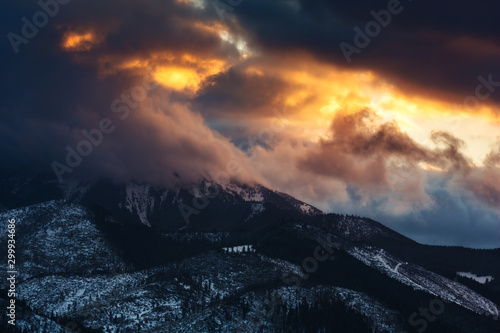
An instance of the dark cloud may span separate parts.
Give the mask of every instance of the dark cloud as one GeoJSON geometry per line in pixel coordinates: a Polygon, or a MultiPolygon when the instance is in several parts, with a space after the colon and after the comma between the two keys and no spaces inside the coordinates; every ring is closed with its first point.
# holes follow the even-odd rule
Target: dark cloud
{"type": "MultiPolygon", "coordinates": [[[[186,4],[174,1],[126,1],[86,2],[73,1],[59,8],[59,12],[26,44],[19,45],[19,53],[14,53],[8,39],[4,38],[1,45],[2,57],[1,69],[5,79],[0,84],[0,139],[3,143],[0,149],[0,155],[10,162],[3,163],[0,170],[2,174],[20,170],[53,172],[53,161],[66,165],[68,147],[76,150],[83,140],[89,141],[82,131],[94,131],[103,119],[110,119],[113,127],[112,133],[104,134],[102,143],[92,148],[92,153],[82,159],[72,171],[64,173],[64,177],[93,178],[105,177],[168,184],[178,180],[174,173],[178,174],[183,181],[189,182],[202,177],[211,178],[211,173],[226,173],[228,163],[238,161],[240,171],[230,175],[249,182],[255,179],[243,155],[228,140],[206,126],[202,117],[187,106],[187,96],[161,88],[151,91],[139,101],[133,100],[131,106],[122,101],[117,106],[129,108],[130,115],[122,121],[123,112],[113,112],[112,103],[124,94],[130,95],[133,88],[152,81],[144,67],[167,64],[178,65],[174,60],[186,54],[194,58],[225,60],[237,53],[236,48],[222,45],[217,30],[210,28],[219,22],[216,13],[197,10],[186,4]],[[92,33],[95,38],[87,48],[69,52],[62,50],[62,40],[70,33],[92,33]],[[122,67],[128,61],[142,61],[139,67],[122,67]]],[[[41,8],[34,2],[17,2],[7,5],[8,18],[1,23],[2,31],[21,34],[22,16],[30,18],[41,8]]]]}
{"type": "MultiPolygon", "coordinates": [[[[357,54],[353,54],[351,64],[347,63],[339,46],[342,41],[354,45],[354,27],[364,28],[366,23],[375,20],[369,12],[387,9],[389,1],[316,1],[296,0],[268,2],[263,0],[245,1],[235,13],[245,30],[251,32],[252,40],[256,47],[278,53],[284,56],[294,51],[307,51],[323,61],[350,68],[368,69],[379,72],[396,84],[410,91],[447,98],[460,105],[467,96],[474,96],[479,76],[487,77],[491,73],[495,82],[500,82],[500,24],[495,13],[500,12],[500,4],[493,0],[477,2],[469,1],[462,2],[440,1],[435,2],[401,1],[402,12],[392,16],[390,23],[357,54]]],[[[485,102],[500,103],[500,94],[497,87],[485,102]]]]}
{"type": "Polygon", "coordinates": [[[203,110],[203,113],[211,117],[220,118],[242,117],[249,116],[253,117],[257,116],[268,115],[274,106],[281,105],[289,87],[288,83],[280,78],[269,75],[254,75],[245,73],[245,69],[252,66],[246,63],[245,66],[236,66],[227,71],[209,78],[204,87],[195,100],[198,109],[203,110]]]}

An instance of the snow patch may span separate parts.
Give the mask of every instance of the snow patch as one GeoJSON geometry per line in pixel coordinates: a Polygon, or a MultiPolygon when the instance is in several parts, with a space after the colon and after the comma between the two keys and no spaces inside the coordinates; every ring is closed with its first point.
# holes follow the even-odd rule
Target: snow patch
{"type": "Polygon", "coordinates": [[[257,204],[252,204],[251,209],[251,213],[245,220],[245,222],[249,221],[250,219],[259,214],[263,212],[264,212],[265,208],[263,203],[255,203],[257,204]]]}
{"type": "Polygon", "coordinates": [[[125,208],[132,214],[136,213],[142,223],[150,227],[152,226],[148,220],[149,211],[150,213],[153,209],[155,204],[154,198],[149,195],[150,190],[150,186],[146,185],[128,184],[126,188],[126,197],[125,208]]]}
{"type": "Polygon", "coordinates": [[[457,275],[463,277],[469,278],[474,280],[482,284],[484,284],[488,282],[491,282],[494,278],[491,276],[478,276],[475,274],[468,272],[457,272],[457,275]]]}
{"type": "Polygon", "coordinates": [[[315,215],[316,213],[316,212],[313,207],[307,204],[301,204],[299,207],[299,209],[303,212],[308,215],[315,215]]]}
{"type": "Polygon", "coordinates": [[[254,187],[250,188],[249,187],[245,188],[235,184],[227,184],[225,190],[233,194],[235,194],[241,197],[244,201],[249,202],[260,202],[264,201],[264,198],[262,193],[258,187],[254,187]]]}
{"type": "Polygon", "coordinates": [[[255,250],[253,247],[253,245],[239,245],[241,246],[226,247],[222,248],[224,252],[235,253],[251,252],[255,252],[255,250]]]}

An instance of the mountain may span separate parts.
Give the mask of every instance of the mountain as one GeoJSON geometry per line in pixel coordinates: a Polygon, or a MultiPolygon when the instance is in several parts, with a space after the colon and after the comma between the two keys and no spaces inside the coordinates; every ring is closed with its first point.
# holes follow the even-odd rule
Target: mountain
{"type": "MultiPolygon", "coordinates": [[[[214,184],[207,181],[171,189],[145,184],[119,183],[108,180],[60,185],[49,178],[13,176],[0,181],[1,220],[16,219],[16,297],[17,307],[16,326],[8,325],[4,316],[1,322],[6,331],[29,332],[379,332],[499,332],[500,290],[500,250],[478,250],[456,247],[439,247],[422,245],[368,218],[325,213],[288,195],[258,185],[232,184],[214,184]],[[456,273],[467,272],[481,276],[491,276],[491,281],[480,283],[456,273]]],[[[7,307],[8,281],[2,278],[0,304],[7,307]]],[[[0,246],[7,248],[7,223],[1,225],[0,246]]],[[[6,263],[2,263],[2,270],[7,271],[6,263]]]]}
{"type": "Polygon", "coordinates": [[[53,199],[63,199],[67,201],[105,210],[123,223],[134,223],[138,221],[159,231],[168,232],[177,231],[181,228],[189,226],[190,229],[198,231],[210,231],[214,228],[227,231],[239,229],[252,229],[257,224],[274,216],[281,218],[303,215],[311,216],[324,215],[321,211],[284,193],[271,190],[259,185],[251,186],[233,183],[225,185],[215,184],[206,181],[172,189],[144,184],[126,183],[117,183],[107,180],[92,182],[74,182],[61,185],[52,179],[19,177],[15,176],[0,182],[0,205],[5,210],[24,206],[53,199]]]}

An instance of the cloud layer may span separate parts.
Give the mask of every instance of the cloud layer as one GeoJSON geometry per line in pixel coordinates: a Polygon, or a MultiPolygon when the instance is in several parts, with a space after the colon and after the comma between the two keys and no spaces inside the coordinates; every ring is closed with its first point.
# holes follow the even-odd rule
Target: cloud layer
{"type": "MultiPolygon", "coordinates": [[[[290,0],[274,1],[248,0],[226,7],[222,17],[210,1],[194,0],[111,1],[101,2],[73,2],[58,5],[56,14],[14,50],[8,37],[3,39],[1,68],[5,79],[0,82],[0,154],[7,162],[0,166],[2,176],[14,172],[52,172],[55,160],[64,179],[105,177],[174,186],[207,178],[262,183],[319,206],[324,210],[371,216],[420,241],[475,246],[500,246],[492,237],[500,232],[500,143],[498,139],[500,104],[500,21],[496,18],[500,8],[497,1],[451,3],[444,1],[430,3],[402,1],[388,24],[361,46],[356,43],[356,26],[363,31],[368,23],[388,10],[388,1],[365,1],[345,2],[290,0]],[[68,149],[82,152],[85,148],[93,150],[72,167],[67,163],[68,149]],[[89,135],[104,125],[109,130],[96,145],[85,146],[89,135]],[[360,48],[348,63],[339,45],[342,41],[360,48]]],[[[23,25],[42,9],[37,2],[20,1],[6,5],[6,17],[0,24],[5,36],[11,32],[23,37],[23,25]]]]}

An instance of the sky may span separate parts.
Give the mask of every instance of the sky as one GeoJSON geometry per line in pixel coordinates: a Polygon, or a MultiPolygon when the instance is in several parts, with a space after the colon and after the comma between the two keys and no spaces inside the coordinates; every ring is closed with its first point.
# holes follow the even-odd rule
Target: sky
{"type": "Polygon", "coordinates": [[[115,180],[172,186],[195,183],[201,179],[258,184],[287,193],[328,212],[368,216],[421,243],[482,248],[500,247],[500,26],[498,1],[424,1],[224,0],[123,0],[89,1],[73,0],[9,1],[0,15],[2,27],[0,101],[1,174],[47,172],[58,180],[111,178],[115,180]]]}

